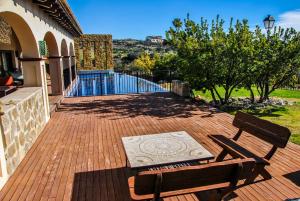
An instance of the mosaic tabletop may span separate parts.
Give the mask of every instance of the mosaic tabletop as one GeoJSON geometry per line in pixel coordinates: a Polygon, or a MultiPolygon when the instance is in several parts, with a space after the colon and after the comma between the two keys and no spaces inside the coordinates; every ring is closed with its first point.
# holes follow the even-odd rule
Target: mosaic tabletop
{"type": "Polygon", "coordinates": [[[212,154],[208,151],[185,131],[180,131],[178,132],[164,133],[139,136],[127,137],[123,137],[122,140],[125,150],[127,158],[129,162],[131,168],[139,168],[171,164],[191,161],[195,161],[208,160],[214,158],[212,154]]]}

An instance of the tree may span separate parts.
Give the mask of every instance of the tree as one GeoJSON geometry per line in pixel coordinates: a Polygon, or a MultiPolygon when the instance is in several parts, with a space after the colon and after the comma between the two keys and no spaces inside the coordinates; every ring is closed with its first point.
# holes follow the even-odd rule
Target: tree
{"type": "Polygon", "coordinates": [[[216,20],[212,20],[210,28],[206,20],[201,19],[200,25],[191,20],[187,17],[182,24],[181,19],[175,19],[172,26],[167,33],[167,40],[177,51],[181,66],[181,71],[184,76],[184,79],[189,82],[191,86],[197,89],[209,90],[215,103],[227,104],[234,89],[242,85],[246,77],[249,77],[254,48],[252,41],[253,35],[249,29],[247,20],[237,21],[233,26],[233,21],[232,19],[227,33],[224,30],[224,21],[217,16],[216,20]],[[224,89],[225,93],[224,96],[218,91],[218,86],[224,89]]]}
{"type": "Polygon", "coordinates": [[[177,79],[181,76],[180,75],[178,71],[180,65],[177,54],[173,53],[174,52],[169,52],[159,56],[155,62],[154,68],[152,69],[153,77],[158,80],[166,80],[170,82],[171,82],[171,80],[177,79]]]}
{"type": "Polygon", "coordinates": [[[178,59],[177,54],[170,52],[171,53],[166,53],[160,56],[156,59],[155,64],[153,70],[156,71],[165,71],[163,70],[177,71],[178,67],[178,63],[177,61],[178,59]]]}
{"type": "Polygon", "coordinates": [[[253,69],[252,61],[253,57],[253,53],[254,49],[252,41],[253,36],[249,28],[247,20],[241,21],[243,22],[237,21],[234,27],[232,25],[232,21],[231,19],[230,27],[228,32],[225,36],[224,43],[224,47],[223,51],[224,51],[221,55],[222,57],[220,65],[223,65],[221,74],[219,79],[221,83],[219,83],[225,90],[224,103],[228,103],[228,101],[231,95],[233,90],[238,87],[241,87],[243,83],[246,78],[251,77],[251,73],[253,69]]]}
{"type": "Polygon", "coordinates": [[[159,54],[155,53],[152,58],[148,53],[145,52],[141,54],[138,58],[134,60],[134,66],[135,66],[146,72],[151,72],[154,67],[156,62],[159,58],[159,54]]]}
{"type": "Polygon", "coordinates": [[[285,86],[290,82],[291,82],[300,69],[300,39],[299,34],[293,28],[284,30],[284,29],[280,27],[275,27],[272,32],[268,30],[267,35],[263,34],[260,28],[256,26],[254,42],[255,50],[255,55],[254,64],[256,67],[256,71],[253,75],[255,84],[259,93],[260,97],[259,101],[261,102],[267,100],[272,92],[280,87],[285,86]]]}
{"type": "Polygon", "coordinates": [[[202,18],[199,25],[188,17],[183,22],[179,19],[175,19],[172,26],[166,33],[168,43],[172,45],[177,52],[177,63],[180,72],[183,76],[184,80],[188,81],[192,87],[196,89],[209,90],[215,103],[227,104],[234,89],[244,87],[250,91],[252,102],[256,100],[251,86],[256,85],[260,96],[260,101],[267,100],[272,92],[278,88],[292,83],[300,69],[300,35],[293,29],[274,28],[274,30],[264,34],[258,26],[254,32],[250,31],[247,20],[237,21],[234,24],[232,18],[228,30],[224,32],[224,21],[218,17],[208,25],[207,21],[202,18]],[[220,93],[219,88],[225,90],[224,94],[220,93]]]}

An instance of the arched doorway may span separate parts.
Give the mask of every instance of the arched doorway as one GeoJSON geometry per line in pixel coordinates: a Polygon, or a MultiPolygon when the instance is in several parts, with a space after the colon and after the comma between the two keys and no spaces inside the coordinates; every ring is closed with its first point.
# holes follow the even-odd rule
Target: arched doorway
{"type": "Polygon", "coordinates": [[[61,43],[61,55],[63,58],[63,75],[64,85],[64,89],[67,89],[71,82],[70,75],[70,58],[68,50],[68,47],[65,39],[63,39],[61,43]]]}
{"type": "Polygon", "coordinates": [[[4,51],[9,49],[10,51],[14,51],[14,54],[12,54],[12,58],[15,62],[13,68],[19,67],[20,71],[19,79],[24,79],[24,86],[42,86],[42,81],[40,77],[39,77],[41,69],[33,62],[28,61],[24,60],[22,62],[21,58],[39,58],[39,53],[36,40],[29,26],[23,18],[16,14],[11,12],[0,12],[0,18],[9,26],[7,30],[9,35],[9,29],[11,29],[11,36],[6,37],[11,39],[15,41],[0,42],[0,50],[4,51]],[[15,45],[11,44],[15,42],[15,45]]]}
{"type": "Polygon", "coordinates": [[[46,43],[48,51],[47,54],[48,60],[46,60],[45,65],[46,63],[47,81],[48,91],[48,95],[60,95],[63,93],[62,80],[62,72],[60,66],[60,59],[58,46],[55,37],[51,32],[47,32],[44,37],[44,40],[46,43]]]}
{"type": "Polygon", "coordinates": [[[74,47],[72,43],[70,43],[69,50],[71,58],[71,80],[73,81],[76,77],[76,65],[75,67],[76,63],[75,56],[74,47]]]}
{"type": "MultiPolygon", "coordinates": [[[[20,57],[22,53],[22,49],[19,41],[14,31],[3,18],[0,17],[0,70],[0,74],[1,84],[3,84],[3,80],[5,80],[12,75],[13,79],[13,84],[19,86],[23,85],[23,81],[22,67],[21,63],[18,58],[20,57]]],[[[1,96],[3,95],[2,93],[1,96]]]]}

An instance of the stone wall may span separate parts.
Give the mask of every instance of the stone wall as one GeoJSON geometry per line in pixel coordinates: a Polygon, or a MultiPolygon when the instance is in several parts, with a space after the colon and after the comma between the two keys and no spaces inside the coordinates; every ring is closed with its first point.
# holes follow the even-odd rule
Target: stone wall
{"type": "Polygon", "coordinates": [[[101,70],[112,69],[113,67],[113,54],[112,35],[91,35],[87,34],[75,39],[74,43],[75,43],[76,65],[78,70],[101,70]],[[94,53],[95,57],[95,65],[93,64],[93,60],[91,57],[91,49],[94,42],[95,44],[95,49],[94,53]],[[80,58],[80,43],[84,44],[83,45],[82,49],[83,53],[83,66],[81,65],[80,58]]]}
{"type": "Polygon", "coordinates": [[[0,99],[1,101],[3,111],[1,117],[1,134],[3,141],[3,146],[6,162],[7,175],[11,175],[12,174],[33,144],[43,129],[46,124],[46,122],[43,98],[43,93],[42,88],[36,87],[32,87],[30,88],[24,88],[20,89],[12,94],[0,99]]]}
{"type": "Polygon", "coordinates": [[[190,89],[188,85],[188,83],[183,82],[179,80],[173,80],[172,83],[172,92],[180,96],[185,97],[189,97],[190,95],[190,89]]]}

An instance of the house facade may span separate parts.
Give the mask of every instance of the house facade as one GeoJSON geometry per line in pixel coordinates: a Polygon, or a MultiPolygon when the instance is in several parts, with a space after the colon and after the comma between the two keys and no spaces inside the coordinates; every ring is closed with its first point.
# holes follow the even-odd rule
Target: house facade
{"type": "Polygon", "coordinates": [[[0,0],[0,80],[1,78],[0,90],[4,92],[6,96],[0,98],[1,117],[0,142],[0,189],[14,171],[31,147],[39,135],[50,118],[49,96],[65,95],[67,89],[75,78],[76,70],[74,43],[74,38],[79,37],[82,33],[81,29],[69,6],[65,0],[0,0]],[[8,95],[5,93],[14,88],[14,91],[8,95]],[[7,78],[12,78],[12,83],[8,84],[7,78]]]}

